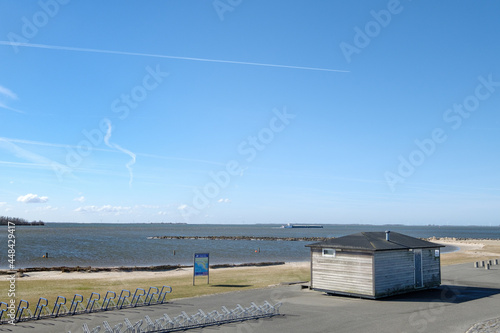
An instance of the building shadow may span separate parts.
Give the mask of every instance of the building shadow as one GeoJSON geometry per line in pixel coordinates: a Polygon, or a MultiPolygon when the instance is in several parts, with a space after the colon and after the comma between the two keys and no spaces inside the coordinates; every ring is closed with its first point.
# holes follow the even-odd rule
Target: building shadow
{"type": "Polygon", "coordinates": [[[476,300],[500,294],[500,288],[493,288],[455,285],[442,285],[436,288],[412,292],[404,294],[392,296],[380,299],[380,301],[401,302],[438,302],[454,304],[458,304],[476,300]]]}

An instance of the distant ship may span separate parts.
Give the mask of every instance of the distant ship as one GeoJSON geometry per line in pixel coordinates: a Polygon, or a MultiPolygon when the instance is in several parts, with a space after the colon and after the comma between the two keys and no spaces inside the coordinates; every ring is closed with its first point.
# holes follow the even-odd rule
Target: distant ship
{"type": "Polygon", "coordinates": [[[289,223],[281,226],[283,227],[280,228],[323,228],[323,226],[322,225],[314,224],[293,224],[289,223]]]}

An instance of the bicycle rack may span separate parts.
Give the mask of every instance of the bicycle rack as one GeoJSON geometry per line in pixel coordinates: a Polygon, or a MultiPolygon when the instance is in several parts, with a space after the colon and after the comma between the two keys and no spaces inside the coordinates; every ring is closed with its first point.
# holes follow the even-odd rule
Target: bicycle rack
{"type": "Polygon", "coordinates": [[[66,298],[62,296],[58,296],[54,304],[54,307],[52,312],[52,316],[57,317],[58,317],[60,313],[61,307],[62,305],[64,308],[63,313],[61,314],[65,314],[69,312],[66,306],[65,307],[66,299],[66,298]],[[61,299],[64,301],[59,301],[59,299],[61,299]]]}
{"type": "Polygon", "coordinates": [[[87,302],[87,306],[86,307],[85,312],[88,313],[92,312],[92,310],[94,306],[100,299],[100,294],[98,293],[92,292],[87,302]],[[97,299],[94,298],[94,295],[97,295],[97,299]]]}
{"type": "Polygon", "coordinates": [[[24,310],[28,311],[29,316],[31,317],[31,313],[29,309],[29,302],[25,300],[20,300],[20,301],[16,310],[15,317],[17,322],[21,321],[24,310]],[[20,306],[24,303],[23,302],[27,305],[24,306],[20,306]],[[19,317],[18,315],[19,312],[19,317]]]}
{"type": "MultiPolygon", "coordinates": [[[[112,328],[108,322],[107,321],[103,321],[103,323],[104,329],[106,333],[120,333],[123,331],[121,330],[124,324],[122,323],[120,323],[116,325],[112,328]]],[[[125,330],[124,332],[126,332],[125,330]]]]}
{"type": "Polygon", "coordinates": [[[110,303],[114,306],[116,307],[116,303],[112,300],[115,298],[116,298],[116,293],[112,291],[107,291],[102,304],[101,309],[105,311],[108,310],[110,303]],[[113,295],[112,297],[108,297],[108,294],[112,294],[113,295]]]}
{"type": "Polygon", "coordinates": [[[159,294],[158,299],[158,303],[162,304],[164,301],[167,293],[171,293],[172,292],[172,288],[169,286],[162,286],[162,288],[159,294]],[[164,289],[168,289],[168,291],[166,290],[164,289]]]}
{"type": "MultiPolygon", "coordinates": [[[[146,294],[146,292],[145,290],[141,288],[137,288],[132,299],[131,305],[134,307],[137,307],[138,305],[138,301],[142,299],[140,298],[146,294]],[[142,294],[137,295],[139,291],[142,291],[142,294]],[[135,300],[135,304],[134,306],[134,302],[135,300]]],[[[144,301],[141,303],[144,304],[144,301]]]]}
{"type": "MultiPolygon", "coordinates": [[[[122,332],[120,328],[125,327],[124,332],[150,332],[161,333],[185,331],[189,329],[196,329],[230,323],[235,323],[263,318],[270,318],[280,314],[279,309],[283,303],[277,303],[273,305],[266,301],[262,305],[258,305],[252,302],[250,306],[245,308],[239,304],[234,309],[228,310],[224,305],[221,312],[216,310],[206,313],[201,309],[191,316],[183,311],[177,316],[172,319],[166,314],[154,321],[147,315],[133,325],[128,318],[124,318],[124,323],[119,323],[112,329],[107,321],[102,322],[105,332],[122,332]],[[146,326],[144,329],[141,328],[142,324],[146,326]]],[[[101,327],[97,325],[92,332],[99,332],[101,327]]],[[[91,332],[86,325],[84,325],[84,332],[91,332]]]]}
{"type": "Polygon", "coordinates": [[[45,309],[46,315],[50,315],[50,311],[48,307],[48,300],[45,298],[41,297],[38,302],[36,306],[35,311],[33,317],[36,320],[40,319],[40,317],[42,314],[45,309]],[[41,303],[42,299],[46,303],[42,304],[41,303]]]}
{"type": "MultiPolygon", "coordinates": [[[[128,290],[123,289],[118,297],[114,291],[107,291],[101,303],[101,295],[93,291],[87,299],[83,296],[79,294],[75,294],[70,304],[68,303],[66,297],[62,296],[57,296],[52,309],[49,306],[48,298],[40,297],[34,309],[34,314],[29,307],[29,302],[25,300],[20,300],[15,312],[14,320],[15,322],[48,318],[55,318],[65,316],[70,316],[85,313],[91,313],[100,311],[117,310],[133,307],[147,306],[166,302],[166,295],[172,292],[172,287],[163,285],[161,289],[154,286],[149,287],[148,291],[142,288],[137,288],[133,294],[128,290]],[[70,305],[68,310],[67,303],[70,305]]],[[[9,304],[0,301],[0,325],[6,323],[5,315],[9,310],[9,304]]],[[[174,322],[169,318],[162,318],[156,321],[174,322]]],[[[183,315],[186,320],[191,320],[191,317],[183,315]]],[[[143,322],[149,326],[151,326],[151,322],[143,322]]]]}
{"type": "Polygon", "coordinates": [[[127,301],[129,305],[130,303],[130,301],[128,301],[128,296],[129,298],[131,294],[129,290],[122,290],[119,297],[116,307],[119,309],[122,309],[125,304],[125,301],[127,301]],[[127,296],[123,296],[124,292],[127,292],[128,294],[127,296]],[[120,304],[121,301],[121,306],[120,304]]]}
{"type": "Polygon", "coordinates": [[[134,324],[132,324],[128,318],[125,318],[124,323],[125,321],[125,326],[127,327],[127,331],[125,332],[143,332],[140,328],[142,325],[143,320],[142,319],[137,322],[134,324]]]}
{"type": "Polygon", "coordinates": [[[157,301],[158,300],[159,294],[159,290],[157,287],[153,287],[153,286],[149,288],[147,295],[146,295],[144,300],[144,304],[150,305],[155,296],[157,297],[157,301]],[[154,290],[153,291],[153,292],[150,291],[154,290]],[[149,298],[149,302],[148,300],[149,298]]]}
{"type": "Polygon", "coordinates": [[[2,322],[2,318],[4,313],[8,310],[8,304],[3,302],[0,302],[0,323],[2,322]],[[2,309],[2,304],[6,305],[5,306],[5,309],[2,309]]]}
{"type": "Polygon", "coordinates": [[[78,294],[75,294],[72,301],[69,311],[70,315],[74,315],[78,310],[79,305],[82,309],[83,311],[83,305],[81,304],[83,301],[83,296],[78,294]],[[76,301],[77,296],[81,299],[77,300],[76,301]]]}

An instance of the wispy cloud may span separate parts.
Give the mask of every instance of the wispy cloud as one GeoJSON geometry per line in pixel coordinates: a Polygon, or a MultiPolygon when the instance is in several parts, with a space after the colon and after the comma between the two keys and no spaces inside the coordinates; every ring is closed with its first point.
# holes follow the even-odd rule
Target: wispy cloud
{"type": "Polygon", "coordinates": [[[13,143],[9,140],[5,138],[0,138],[0,149],[3,149],[11,153],[17,157],[34,163],[38,166],[42,166],[47,167],[61,171],[63,173],[71,173],[71,169],[61,164],[49,159],[45,157],[24,149],[13,143]]]}
{"type": "Polygon", "coordinates": [[[19,113],[26,113],[22,111],[8,106],[7,104],[9,100],[17,100],[18,98],[16,94],[9,89],[3,86],[0,86],[0,108],[6,109],[12,111],[19,113]]]}
{"type": "Polygon", "coordinates": [[[62,46],[42,44],[24,43],[5,41],[0,41],[0,45],[4,45],[21,47],[38,48],[55,50],[59,50],[79,52],[85,52],[98,53],[122,55],[147,57],[162,58],[191,61],[208,62],[255,66],[283,68],[305,70],[315,71],[338,72],[348,73],[350,71],[344,70],[332,69],[289,65],[273,64],[250,62],[227,60],[213,59],[190,57],[176,56],[156,54],[132,52],[109,50],[86,48],[62,46]]]}
{"type": "Polygon", "coordinates": [[[131,211],[131,207],[113,206],[109,205],[97,206],[91,205],[93,206],[88,206],[80,207],[74,210],[75,212],[86,213],[84,212],[95,213],[112,213],[119,214],[131,211]]]}
{"type": "Polygon", "coordinates": [[[42,211],[58,211],[59,209],[58,207],[54,207],[49,205],[50,206],[41,207],[37,207],[37,209],[35,210],[42,211]]]}
{"type": "MultiPolygon", "coordinates": [[[[0,137],[0,140],[9,141],[7,142],[15,143],[31,145],[35,145],[47,147],[62,148],[85,149],[89,148],[85,146],[70,145],[66,144],[54,143],[45,142],[12,138],[0,137]]],[[[165,156],[146,153],[136,153],[135,155],[149,158],[158,159],[180,161],[200,163],[213,165],[224,166],[227,164],[225,163],[214,161],[196,159],[179,157],[171,156],[165,156]]],[[[92,147],[92,149],[96,151],[109,152],[116,152],[116,149],[110,149],[104,148],[92,147]]]]}
{"type": "Polygon", "coordinates": [[[221,166],[226,166],[226,163],[219,162],[213,161],[196,159],[168,156],[157,155],[153,154],[143,153],[137,153],[138,156],[148,157],[151,158],[158,159],[173,160],[191,162],[201,163],[214,165],[221,166]]]}
{"type": "Polygon", "coordinates": [[[38,196],[37,194],[33,194],[31,193],[23,196],[19,196],[17,199],[18,202],[29,203],[44,203],[48,201],[49,199],[48,197],[44,196],[38,196]]]}
{"type": "Polygon", "coordinates": [[[12,99],[17,100],[17,95],[10,90],[2,86],[0,86],[0,96],[6,97],[12,99]]]}
{"type": "Polygon", "coordinates": [[[83,196],[79,196],[81,197],[78,197],[72,200],[75,201],[82,203],[85,201],[85,197],[83,196]]]}
{"type": "Polygon", "coordinates": [[[16,109],[8,106],[1,102],[0,103],[0,108],[6,109],[12,111],[19,113],[23,113],[24,114],[25,112],[21,110],[16,109]]]}
{"type": "Polygon", "coordinates": [[[109,140],[111,136],[112,130],[112,126],[110,122],[108,120],[107,125],[108,125],[108,129],[106,135],[104,139],[106,145],[111,148],[114,148],[130,156],[131,160],[126,164],[126,166],[129,171],[130,178],[129,181],[129,186],[131,186],[133,181],[133,174],[132,165],[135,164],[136,160],[136,155],[130,151],[125,149],[118,145],[114,143],[110,143],[109,140]]]}
{"type": "Polygon", "coordinates": [[[141,205],[136,205],[135,204],[134,209],[158,209],[161,207],[157,205],[153,205],[143,204],[141,205]]]}

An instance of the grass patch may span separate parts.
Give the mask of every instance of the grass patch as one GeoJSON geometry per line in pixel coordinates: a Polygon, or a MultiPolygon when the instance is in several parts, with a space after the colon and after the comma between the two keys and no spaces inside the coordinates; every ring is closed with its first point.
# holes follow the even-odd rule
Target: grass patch
{"type": "MultiPolygon", "coordinates": [[[[188,271],[180,276],[169,276],[169,272],[145,278],[137,274],[132,278],[125,273],[123,278],[115,278],[111,279],[105,278],[77,279],[71,277],[71,273],[62,273],[65,279],[32,280],[21,278],[16,278],[16,299],[17,303],[22,299],[30,302],[30,309],[34,309],[40,297],[47,298],[51,309],[58,295],[66,297],[68,308],[75,294],[80,294],[87,299],[92,292],[100,293],[102,301],[107,291],[114,291],[118,296],[123,288],[129,291],[133,294],[137,288],[143,288],[147,292],[150,286],[154,286],[160,289],[164,284],[173,287],[173,293],[167,296],[166,300],[191,297],[259,288],[263,288],[283,282],[296,281],[308,281],[310,277],[309,265],[299,266],[279,265],[281,266],[231,268],[210,270],[210,284],[207,284],[207,279],[203,277],[196,278],[196,286],[192,285],[193,280],[192,273],[188,271]]],[[[9,288],[9,283],[6,276],[1,276],[0,281],[0,290],[6,292],[9,288]]],[[[7,293],[2,291],[0,301],[7,302],[7,293]]]]}

